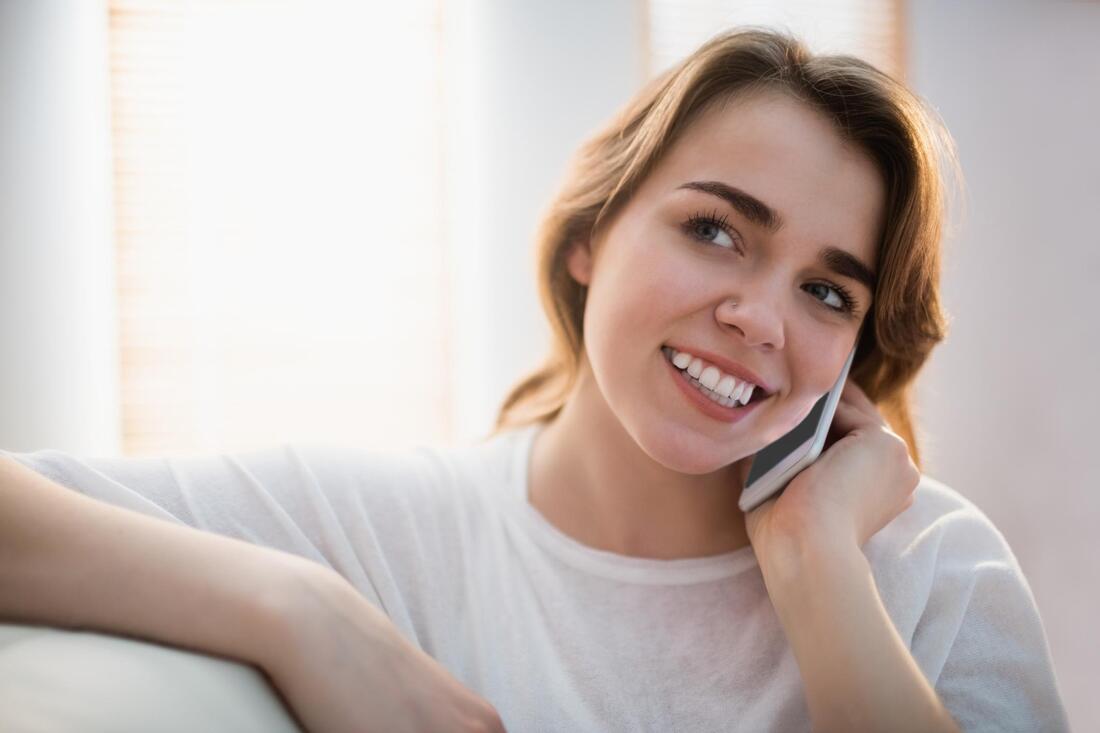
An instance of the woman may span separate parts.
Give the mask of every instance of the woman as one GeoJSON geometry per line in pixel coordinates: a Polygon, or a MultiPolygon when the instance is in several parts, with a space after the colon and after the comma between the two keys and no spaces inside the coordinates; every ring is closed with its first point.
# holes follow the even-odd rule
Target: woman
{"type": "Polygon", "coordinates": [[[473,447],[388,454],[292,448],[204,458],[81,461],[54,451],[9,456],[0,463],[0,610],[3,616],[123,632],[251,662],[266,671],[307,730],[513,730],[1066,730],[1041,621],[1020,568],[1000,533],[978,509],[942,483],[921,476],[908,389],[946,328],[937,293],[944,190],[937,166],[951,141],[911,93],[867,64],[850,57],[816,57],[788,36],[751,28],[717,36],[649,86],[581,150],[539,233],[539,292],[555,334],[551,359],[507,397],[494,434],[473,447]],[[779,495],[744,516],[737,503],[752,455],[793,428],[834,381],[859,334],[858,351],[823,454],[779,495]]]}

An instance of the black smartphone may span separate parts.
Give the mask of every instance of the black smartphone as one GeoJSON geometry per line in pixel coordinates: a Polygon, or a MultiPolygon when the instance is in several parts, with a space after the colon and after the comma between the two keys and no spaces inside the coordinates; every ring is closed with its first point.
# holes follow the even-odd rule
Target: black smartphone
{"type": "Polygon", "coordinates": [[[746,513],[780,491],[802,470],[814,462],[821,453],[859,343],[858,337],[833,387],[815,403],[809,414],[793,429],[755,454],[739,502],[740,509],[746,513]]]}

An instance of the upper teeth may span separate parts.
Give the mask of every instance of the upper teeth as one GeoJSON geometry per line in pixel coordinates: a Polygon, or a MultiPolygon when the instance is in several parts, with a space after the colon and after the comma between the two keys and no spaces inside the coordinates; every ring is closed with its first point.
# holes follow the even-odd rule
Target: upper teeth
{"type": "Polygon", "coordinates": [[[665,347],[666,353],[670,353],[672,362],[677,368],[685,370],[693,377],[709,389],[724,397],[728,397],[739,402],[744,406],[750,400],[756,385],[736,378],[723,372],[716,367],[688,353],[678,351],[670,347],[665,347]]]}

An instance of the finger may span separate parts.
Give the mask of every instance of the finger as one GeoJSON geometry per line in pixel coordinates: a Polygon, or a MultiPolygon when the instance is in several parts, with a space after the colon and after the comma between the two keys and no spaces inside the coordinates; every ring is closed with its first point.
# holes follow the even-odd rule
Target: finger
{"type": "Polygon", "coordinates": [[[848,402],[838,402],[832,423],[831,429],[836,431],[838,439],[858,429],[872,430],[881,428],[885,423],[877,411],[869,411],[862,407],[848,402]]]}
{"type": "Polygon", "coordinates": [[[846,379],[841,395],[842,399],[850,400],[854,404],[874,408],[874,403],[867,395],[860,385],[849,375],[846,379]]]}
{"type": "Polygon", "coordinates": [[[871,400],[857,383],[849,377],[846,381],[838,404],[847,404],[855,408],[875,421],[879,426],[888,426],[876,404],[871,400]]]}
{"type": "Polygon", "coordinates": [[[835,443],[856,431],[861,429],[865,432],[869,430],[877,429],[877,423],[849,403],[838,403],[837,407],[829,428],[823,450],[827,450],[835,443]]]}

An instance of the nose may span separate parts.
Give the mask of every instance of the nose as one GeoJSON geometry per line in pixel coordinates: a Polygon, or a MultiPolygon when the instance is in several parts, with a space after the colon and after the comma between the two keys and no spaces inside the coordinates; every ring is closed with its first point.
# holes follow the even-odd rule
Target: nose
{"type": "Polygon", "coordinates": [[[783,348],[785,339],[782,312],[773,299],[759,295],[747,296],[743,292],[741,296],[726,298],[716,310],[716,319],[723,328],[741,333],[747,346],[770,350],[783,348]]]}

